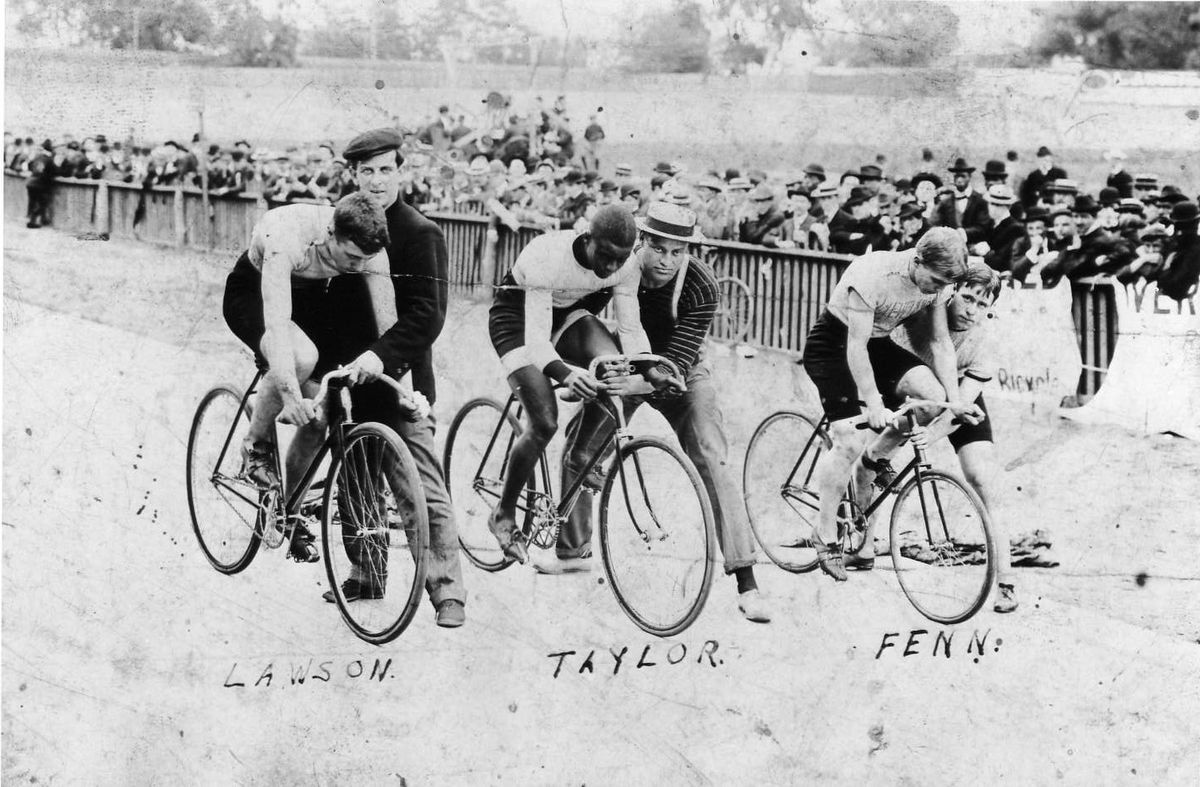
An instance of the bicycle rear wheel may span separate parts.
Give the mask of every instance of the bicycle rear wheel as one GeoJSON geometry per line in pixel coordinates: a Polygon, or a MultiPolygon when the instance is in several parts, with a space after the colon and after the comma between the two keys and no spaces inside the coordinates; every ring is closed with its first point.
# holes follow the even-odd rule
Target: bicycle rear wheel
{"type": "Polygon", "coordinates": [[[745,339],[750,330],[752,315],[751,294],[749,288],[738,277],[724,276],[716,280],[720,295],[718,307],[712,326],[714,337],[739,342],[745,339]]]}
{"type": "Polygon", "coordinates": [[[241,448],[249,427],[249,416],[241,406],[242,394],[230,385],[219,385],[208,391],[199,404],[189,433],[186,464],[187,496],[192,526],[205,557],[217,571],[229,575],[242,571],[250,564],[261,544],[255,526],[261,492],[253,483],[241,476],[241,448]]]}
{"type": "MultiPolygon", "coordinates": [[[[478,398],[467,403],[458,411],[449,428],[443,456],[443,464],[448,490],[454,508],[460,546],[472,564],[486,571],[500,571],[515,562],[503,552],[487,524],[489,516],[499,500],[508,463],[509,452],[521,429],[518,420],[511,414],[500,424],[504,406],[490,398],[478,398]]],[[[535,490],[536,473],[530,477],[524,502],[526,507],[535,490]]]]}
{"type": "Polygon", "coordinates": [[[321,538],[327,575],[335,600],[345,622],[361,640],[377,645],[387,643],[401,634],[413,618],[420,601],[426,575],[426,557],[429,541],[426,501],[416,465],[406,445],[392,429],[379,423],[362,423],[347,433],[344,457],[333,457],[327,478],[323,502],[321,538]],[[344,585],[350,579],[359,585],[359,600],[349,600],[344,585]]]}
{"type": "Polygon", "coordinates": [[[621,608],[643,630],[662,638],[684,631],[701,613],[711,587],[716,547],[714,518],[706,489],[693,463],[673,446],[657,438],[641,437],[621,447],[606,476],[600,499],[600,546],[605,573],[621,608]]]}
{"type": "Polygon", "coordinates": [[[930,620],[945,624],[959,623],[973,616],[985,603],[996,571],[996,553],[988,514],[977,494],[958,478],[945,472],[930,470],[912,478],[899,492],[893,508],[890,527],[890,550],[897,577],[906,596],[918,611],[930,620]]]}
{"type": "Polygon", "coordinates": [[[766,555],[780,567],[795,574],[810,571],[818,565],[813,538],[819,503],[814,481],[814,470],[821,455],[831,447],[830,437],[811,418],[798,412],[781,411],[768,416],[755,430],[747,449],[743,471],[743,488],[751,529],[766,555]]]}

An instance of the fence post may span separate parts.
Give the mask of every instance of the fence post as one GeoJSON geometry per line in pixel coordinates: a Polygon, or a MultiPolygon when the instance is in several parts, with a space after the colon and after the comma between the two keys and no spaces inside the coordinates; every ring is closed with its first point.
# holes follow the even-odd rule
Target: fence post
{"type": "Polygon", "coordinates": [[[174,187],[173,212],[173,223],[175,238],[175,244],[180,247],[186,246],[186,227],[183,190],[182,184],[177,182],[174,187]]]}
{"type": "Polygon", "coordinates": [[[110,196],[107,181],[101,179],[98,183],[96,197],[94,231],[100,234],[110,235],[111,225],[110,196]]]}

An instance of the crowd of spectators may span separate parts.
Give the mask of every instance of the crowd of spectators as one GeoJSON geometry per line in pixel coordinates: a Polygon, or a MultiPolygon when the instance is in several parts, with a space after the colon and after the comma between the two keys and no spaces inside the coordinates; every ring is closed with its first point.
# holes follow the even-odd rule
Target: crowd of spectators
{"type": "MultiPolygon", "coordinates": [[[[539,97],[527,113],[514,113],[509,98],[492,92],[472,124],[447,105],[406,133],[403,198],[424,211],[476,212],[511,227],[584,229],[597,207],[618,202],[641,214],[657,199],[694,208],[706,238],[781,248],[850,254],[912,248],[931,226],[948,226],[962,230],[971,252],[995,269],[1024,282],[1035,276],[1050,287],[1060,280],[1108,274],[1123,282],[1157,279],[1161,291],[1179,299],[1194,290],[1200,271],[1200,213],[1194,200],[1152,175],[1130,175],[1121,150],[1106,152],[1112,168],[1103,187],[1089,191],[1058,165],[1044,145],[1036,153],[1037,166],[1023,174],[1014,170],[1020,160],[1014,150],[977,168],[961,157],[942,169],[926,149],[917,173],[889,173],[886,157],[847,170],[831,170],[816,161],[792,173],[773,176],[759,169],[691,171],[683,162],[660,162],[648,173],[637,173],[630,165],[605,161],[604,131],[595,114],[577,138],[561,95],[548,108],[539,97]]],[[[300,201],[333,202],[354,189],[353,178],[331,142],[279,151],[256,148],[243,139],[228,146],[203,143],[197,134],[187,146],[171,140],[155,147],[107,140],[103,135],[38,143],[5,135],[5,167],[29,175],[30,227],[42,223],[54,177],[102,179],[139,185],[205,188],[212,198],[252,194],[273,203],[300,201]]]]}

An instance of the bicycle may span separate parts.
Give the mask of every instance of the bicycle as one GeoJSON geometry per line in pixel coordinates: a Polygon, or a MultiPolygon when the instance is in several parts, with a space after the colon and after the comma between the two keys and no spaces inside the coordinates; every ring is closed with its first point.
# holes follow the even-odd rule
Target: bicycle
{"type": "MultiPolygon", "coordinates": [[[[585,486],[599,493],[599,545],[605,573],[620,608],[644,631],[664,638],[682,632],[700,615],[711,587],[716,544],[714,515],[702,479],[690,459],[667,441],[651,436],[634,437],[628,429],[619,396],[610,392],[599,399],[613,425],[599,448],[566,487],[558,504],[554,499],[548,461],[543,453],[518,502],[521,535],[532,545],[549,550],[585,486]],[[605,472],[601,466],[609,454],[613,457],[605,472]]],[[[487,397],[471,400],[459,410],[448,429],[443,464],[459,527],[460,547],[473,564],[486,571],[500,571],[512,564],[487,527],[487,518],[499,500],[512,446],[521,432],[521,408],[514,393],[504,405],[487,397]]],[[[667,365],[678,379],[679,371],[673,362],[654,354],[600,356],[588,367],[593,376],[601,364],[646,363],[667,365]]]]}
{"type": "MultiPolygon", "coordinates": [[[[211,388],[200,401],[189,434],[187,460],[188,503],[193,528],[205,557],[216,570],[229,576],[247,568],[262,545],[273,550],[288,542],[297,524],[314,525],[318,519],[326,574],[341,616],[358,637],[377,646],[400,635],[413,618],[424,586],[429,538],[426,504],[415,463],[406,445],[390,427],[376,422],[353,423],[346,370],[335,370],[323,376],[314,403],[328,421],[327,437],[286,500],[278,483],[263,487],[246,477],[239,451],[249,426],[251,397],[265,374],[260,370],[244,393],[228,383],[211,388]],[[375,591],[352,603],[347,601],[341,584],[353,575],[375,591]],[[327,456],[329,460],[324,480],[318,479],[318,471],[327,456]]],[[[394,379],[383,377],[401,396],[402,408],[419,415],[421,407],[394,379]]],[[[275,478],[282,478],[276,427],[272,427],[275,478]]]]}
{"type": "MultiPolygon", "coordinates": [[[[914,458],[863,508],[851,480],[838,510],[838,535],[844,551],[855,555],[865,547],[866,522],[894,495],[890,520],[888,549],[896,575],[908,600],[925,618],[948,625],[970,619],[985,603],[996,574],[996,552],[989,515],[978,495],[960,477],[931,467],[923,447],[913,443],[914,458]]],[[[793,573],[809,572],[818,565],[813,533],[820,501],[813,477],[821,453],[831,448],[827,417],[818,422],[799,412],[781,411],[768,416],[756,429],[748,445],[743,472],[743,487],[752,531],[768,557],[778,566],[793,573]],[[792,516],[799,517],[800,525],[797,529],[792,516]]],[[[945,403],[911,399],[896,412],[907,419],[909,430],[915,427],[915,407],[948,408],[945,403]]],[[[856,428],[868,428],[860,416],[856,428]]]]}

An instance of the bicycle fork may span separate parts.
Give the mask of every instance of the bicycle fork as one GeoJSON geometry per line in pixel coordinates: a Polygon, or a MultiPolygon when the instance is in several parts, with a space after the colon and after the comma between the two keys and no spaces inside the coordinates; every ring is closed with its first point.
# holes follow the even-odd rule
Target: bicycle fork
{"type": "Polygon", "coordinates": [[[665,541],[668,537],[667,532],[662,528],[648,494],[645,475],[636,453],[632,455],[634,469],[638,484],[642,492],[642,500],[649,515],[649,521],[643,524],[646,518],[635,515],[622,458],[622,448],[632,440],[633,436],[627,426],[623,407],[614,395],[609,402],[616,412],[617,424],[615,433],[616,447],[615,454],[618,472],[621,477],[624,502],[631,519],[643,542],[649,546],[653,541],[665,541]]]}

